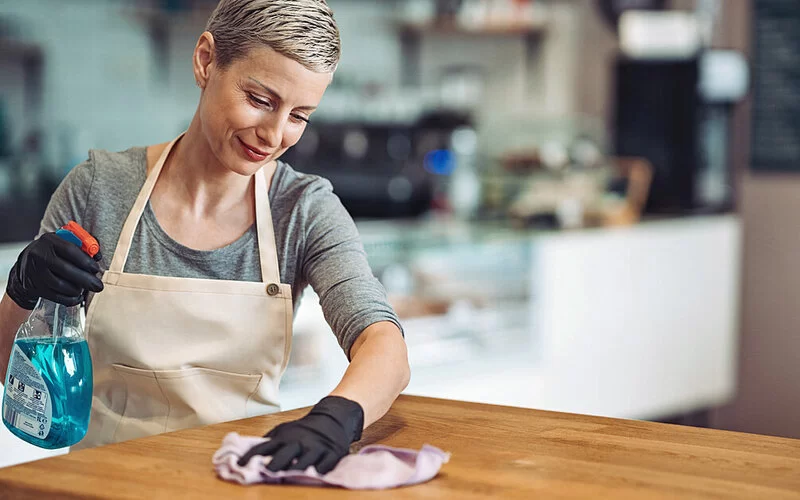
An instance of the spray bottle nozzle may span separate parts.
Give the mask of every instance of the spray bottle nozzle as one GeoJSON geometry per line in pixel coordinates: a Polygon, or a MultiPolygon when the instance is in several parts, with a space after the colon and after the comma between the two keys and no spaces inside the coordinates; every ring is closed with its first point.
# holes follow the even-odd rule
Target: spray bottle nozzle
{"type": "Polygon", "coordinates": [[[60,237],[75,244],[81,248],[84,252],[95,260],[100,261],[102,257],[99,244],[96,239],[75,221],[71,221],[55,232],[60,237]]]}

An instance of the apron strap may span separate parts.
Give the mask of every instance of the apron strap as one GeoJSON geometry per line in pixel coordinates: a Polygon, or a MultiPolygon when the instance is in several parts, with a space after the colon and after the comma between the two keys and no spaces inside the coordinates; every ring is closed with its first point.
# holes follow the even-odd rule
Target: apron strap
{"type": "MultiPolygon", "coordinates": [[[[272,223],[271,210],[269,203],[266,172],[263,167],[255,176],[255,189],[256,221],[261,272],[263,282],[280,284],[280,277],[274,231],[272,223]]],[[[122,273],[128,258],[134,234],[157,180],[170,153],[176,143],[183,135],[183,133],[167,145],[146,180],[124,224],[109,268],[109,272],[122,273]]]]}
{"type": "Polygon", "coordinates": [[[134,234],[160,173],[170,152],[176,143],[183,135],[183,133],[166,146],[154,167],[147,177],[125,222],[117,244],[109,270],[111,272],[122,273],[128,258],[131,244],[134,234]]]}
{"type": "Polygon", "coordinates": [[[262,281],[268,284],[281,284],[275,235],[268,193],[268,174],[266,168],[262,168],[255,176],[255,191],[256,221],[262,281]]]}

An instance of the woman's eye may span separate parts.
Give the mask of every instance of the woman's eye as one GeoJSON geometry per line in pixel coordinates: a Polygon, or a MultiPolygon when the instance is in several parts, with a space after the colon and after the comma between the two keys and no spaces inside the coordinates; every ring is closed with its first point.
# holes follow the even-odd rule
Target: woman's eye
{"type": "MultiPolygon", "coordinates": [[[[256,106],[261,107],[265,107],[270,110],[273,110],[274,108],[272,101],[266,99],[260,98],[255,95],[251,93],[247,93],[248,99],[256,106]]],[[[296,123],[309,123],[309,119],[307,117],[297,114],[291,114],[291,119],[296,123]]]]}
{"type": "Polygon", "coordinates": [[[255,104],[261,106],[265,106],[269,108],[272,108],[272,104],[271,102],[266,100],[260,99],[252,94],[248,94],[248,98],[255,104]]]}

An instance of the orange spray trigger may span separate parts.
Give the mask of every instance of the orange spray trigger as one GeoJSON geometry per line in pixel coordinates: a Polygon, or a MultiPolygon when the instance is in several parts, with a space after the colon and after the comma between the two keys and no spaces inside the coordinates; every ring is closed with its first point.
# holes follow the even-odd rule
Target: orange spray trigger
{"type": "Polygon", "coordinates": [[[61,228],[72,232],[81,242],[81,249],[92,258],[97,261],[101,260],[100,246],[96,239],[76,222],[74,221],[68,221],[70,222],[61,228]]]}

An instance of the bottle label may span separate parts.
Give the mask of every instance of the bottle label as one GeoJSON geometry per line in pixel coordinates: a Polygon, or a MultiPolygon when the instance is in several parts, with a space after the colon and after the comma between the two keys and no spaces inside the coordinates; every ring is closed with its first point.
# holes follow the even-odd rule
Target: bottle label
{"type": "Polygon", "coordinates": [[[48,435],[51,427],[52,407],[49,391],[43,379],[30,360],[18,346],[14,344],[9,370],[3,405],[3,417],[12,426],[30,435],[40,439],[45,439],[48,435]]]}

